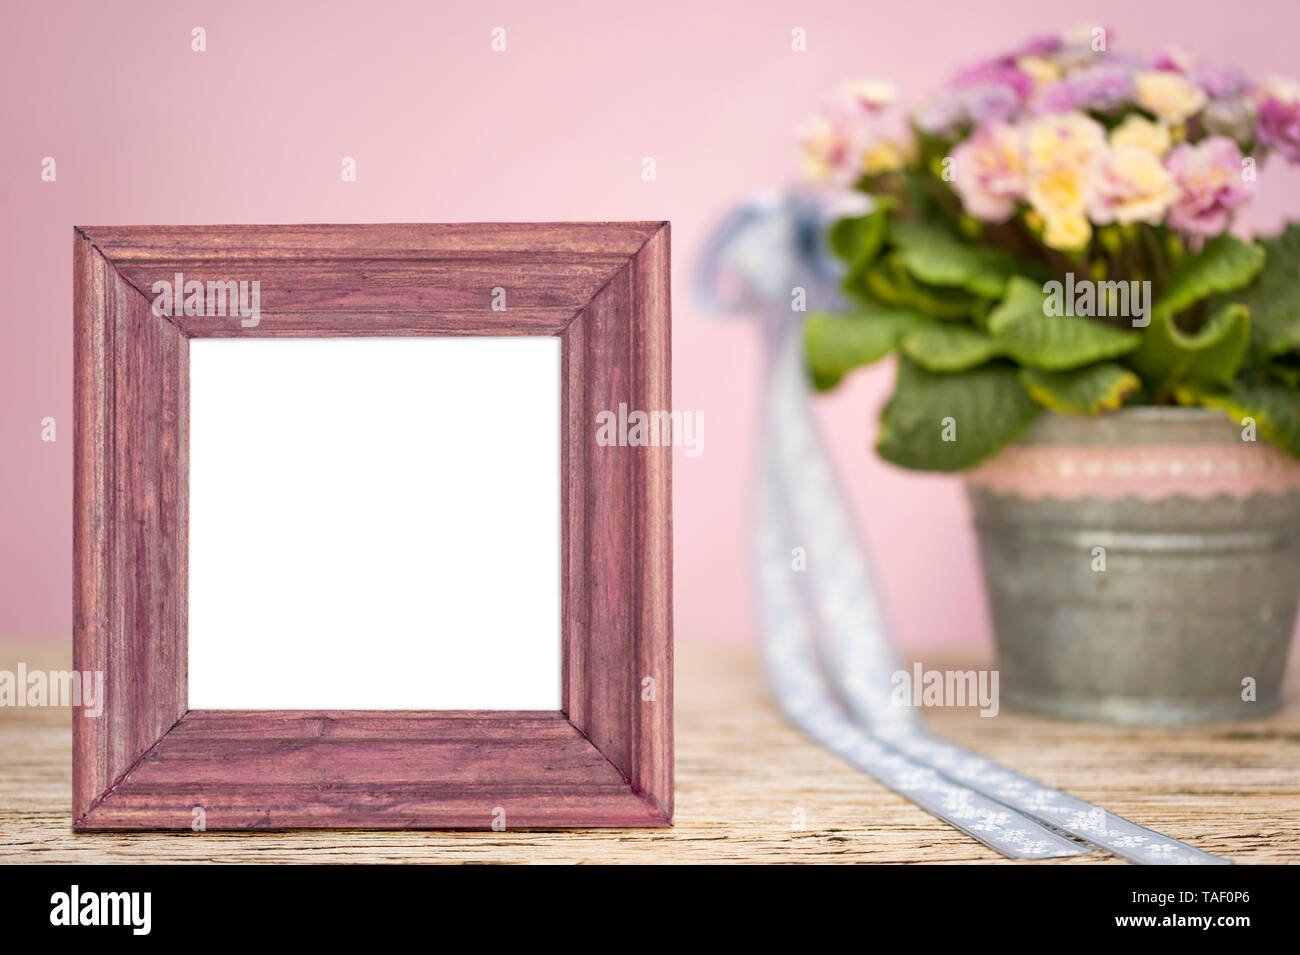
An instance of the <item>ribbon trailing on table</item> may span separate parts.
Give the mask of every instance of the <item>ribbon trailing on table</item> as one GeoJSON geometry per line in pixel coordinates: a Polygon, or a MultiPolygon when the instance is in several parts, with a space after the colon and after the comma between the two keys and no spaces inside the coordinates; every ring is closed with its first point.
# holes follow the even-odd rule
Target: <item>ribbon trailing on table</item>
{"type": "Polygon", "coordinates": [[[771,692],[787,718],[810,737],[935,816],[1010,858],[1064,857],[1088,851],[1086,842],[1137,863],[1224,864],[1228,861],[1158,833],[1008,769],[987,758],[933,736],[915,710],[891,702],[891,675],[902,668],[868,561],[813,425],[801,355],[801,313],[791,310],[793,289],[801,287],[808,309],[838,307],[838,265],[826,252],[823,234],[838,210],[808,195],[762,197],[732,214],[713,235],[702,257],[698,288],[702,303],[713,312],[750,312],[761,316],[767,370],[758,487],[757,576],[763,660],[771,692]],[[798,546],[807,555],[809,571],[794,573],[791,556],[798,546]]]}

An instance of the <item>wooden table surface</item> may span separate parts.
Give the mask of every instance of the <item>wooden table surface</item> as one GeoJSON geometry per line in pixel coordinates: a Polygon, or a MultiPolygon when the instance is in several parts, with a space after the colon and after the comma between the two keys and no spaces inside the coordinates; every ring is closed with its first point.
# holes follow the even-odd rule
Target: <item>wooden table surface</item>
{"type": "MultiPolygon", "coordinates": [[[[409,862],[879,862],[1007,862],[1002,857],[940,822],[790,730],[766,699],[752,651],[680,640],[677,655],[677,803],[674,829],[666,830],[594,830],[574,832],[411,832],[335,831],[145,834],[74,834],[70,828],[70,715],[67,709],[0,708],[0,863],[25,862],[409,862]]],[[[1056,721],[1004,712],[994,719],[980,719],[973,710],[933,712],[932,723],[944,735],[1142,824],[1240,862],[1300,862],[1300,669],[1293,660],[1286,711],[1272,718],[1175,730],[1134,729],[1056,721]]],[[[14,670],[21,659],[32,669],[69,669],[71,655],[64,649],[0,647],[0,669],[14,670]]],[[[1119,861],[1100,851],[1067,862],[1108,863],[1119,861]]],[[[926,657],[926,666],[941,667],[944,660],[926,657]]]]}

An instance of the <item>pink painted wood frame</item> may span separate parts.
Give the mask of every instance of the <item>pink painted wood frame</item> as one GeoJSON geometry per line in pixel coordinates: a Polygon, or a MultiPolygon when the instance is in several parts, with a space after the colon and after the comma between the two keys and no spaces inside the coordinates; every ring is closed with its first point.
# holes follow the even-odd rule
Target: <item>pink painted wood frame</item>
{"type": "Polygon", "coordinates": [[[200,806],[208,829],[339,827],[394,828],[668,826],[673,808],[670,448],[598,446],[595,415],[605,409],[670,410],[669,224],[637,223],[316,225],[77,228],[74,233],[75,364],[74,667],[105,673],[105,704],[99,718],[74,709],[73,822],[75,829],[189,829],[200,806]],[[563,688],[560,712],[197,711],[187,708],[188,344],[191,337],[426,336],[431,335],[555,335],[562,342],[563,688]],[[239,317],[167,315],[153,309],[156,281],[175,282],[178,272],[186,282],[260,282],[260,324],[244,328],[239,317]],[[506,311],[493,310],[493,288],[506,289],[506,311]]]}

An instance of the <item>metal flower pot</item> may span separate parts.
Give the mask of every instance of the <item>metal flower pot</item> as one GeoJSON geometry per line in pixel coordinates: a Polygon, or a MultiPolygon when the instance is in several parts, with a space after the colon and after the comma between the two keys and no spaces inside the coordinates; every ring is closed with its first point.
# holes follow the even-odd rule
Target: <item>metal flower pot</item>
{"type": "Polygon", "coordinates": [[[1215,411],[1175,408],[1136,408],[1101,417],[1041,416],[1024,439],[967,475],[996,640],[1004,704],[1055,716],[1127,723],[1178,723],[1256,717],[1278,709],[1300,592],[1300,464],[1215,411]]]}

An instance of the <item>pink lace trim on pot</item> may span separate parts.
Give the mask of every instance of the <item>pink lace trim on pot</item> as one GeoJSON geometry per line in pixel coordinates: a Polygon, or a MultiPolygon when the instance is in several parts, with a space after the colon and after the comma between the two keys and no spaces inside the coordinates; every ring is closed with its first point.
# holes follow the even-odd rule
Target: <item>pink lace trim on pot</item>
{"type": "Polygon", "coordinates": [[[1206,499],[1221,495],[1242,499],[1256,493],[1277,494],[1300,490],[1300,463],[1271,445],[1243,443],[1239,445],[1091,446],[1013,445],[966,475],[970,485],[1000,494],[1030,499],[1052,498],[1066,500],[1097,498],[1110,500],[1131,497],[1152,500],[1175,496],[1206,499]]]}

